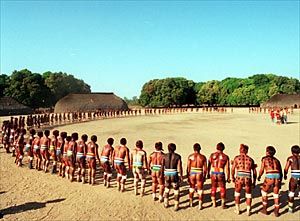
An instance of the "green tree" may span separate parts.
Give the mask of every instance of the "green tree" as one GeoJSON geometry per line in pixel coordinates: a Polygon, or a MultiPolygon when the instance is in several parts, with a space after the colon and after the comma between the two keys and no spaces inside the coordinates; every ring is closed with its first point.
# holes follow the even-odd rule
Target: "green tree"
{"type": "Polygon", "coordinates": [[[219,100],[220,86],[220,82],[215,80],[211,81],[209,81],[203,85],[197,94],[197,100],[199,104],[208,104],[210,105],[217,104],[218,98],[219,100]]]}
{"type": "Polygon", "coordinates": [[[19,71],[14,71],[10,77],[10,83],[9,87],[5,90],[5,94],[15,99],[19,102],[33,108],[43,107],[47,107],[49,104],[49,100],[50,90],[45,84],[44,80],[40,74],[33,73],[26,69],[19,71]]]}
{"type": "Polygon", "coordinates": [[[51,73],[53,72],[47,72],[43,73],[43,75],[44,80],[45,78],[45,83],[50,90],[52,94],[51,97],[51,105],[54,105],[58,100],[67,95],[70,93],[91,93],[90,86],[83,81],[76,78],[72,75],[60,72],[56,73],[57,72],[51,73]]]}
{"type": "Polygon", "coordinates": [[[1,74],[0,77],[0,97],[3,97],[6,89],[8,88],[9,84],[9,77],[6,75],[5,74],[1,74]]]}

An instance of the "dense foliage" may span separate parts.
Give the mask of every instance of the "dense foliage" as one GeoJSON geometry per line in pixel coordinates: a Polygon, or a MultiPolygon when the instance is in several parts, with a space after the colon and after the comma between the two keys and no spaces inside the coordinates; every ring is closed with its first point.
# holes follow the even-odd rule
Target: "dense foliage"
{"type": "Polygon", "coordinates": [[[196,83],[190,80],[183,78],[173,78],[157,79],[151,80],[143,85],[139,101],[142,106],[146,106],[155,107],[162,106],[166,107],[171,106],[180,106],[184,104],[209,105],[232,105],[236,106],[241,105],[258,105],[267,100],[272,96],[276,94],[293,94],[300,93],[300,83],[298,79],[279,76],[271,74],[258,74],[247,78],[227,78],[221,81],[212,80],[212,81],[196,83]]]}
{"type": "Polygon", "coordinates": [[[26,69],[18,71],[14,71],[10,76],[4,75],[5,74],[0,75],[0,96],[9,96],[13,98],[19,102],[30,107],[34,108],[45,107],[49,107],[54,106],[57,101],[61,98],[71,93],[91,93],[90,86],[85,83],[84,81],[77,79],[72,75],[60,72],[58,73],[46,72],[42,74],[37,73],[33,73],[26,69]]]}

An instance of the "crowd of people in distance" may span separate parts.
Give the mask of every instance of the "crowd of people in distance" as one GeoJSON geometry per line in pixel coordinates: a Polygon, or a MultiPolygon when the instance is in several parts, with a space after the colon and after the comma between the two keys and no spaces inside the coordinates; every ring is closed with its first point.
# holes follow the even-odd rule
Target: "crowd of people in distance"
{"type": "MultiPolygon", "coordinates": [[[[148,156],[143,147],[143,140],[137,140],[134,150],[129,150],[126,138],[122,138],[119,144],[114,146],[114,138],[107,138],[107,144],[100,148],[97,142],[97,136],[93,135],[89,138],[86,133],[80,136],[76,132],[69,134],[54,129],[50,135],[50,130],[37,131],[31,127],[28,134],[22,123],[19,127],[14,125],[7,135],[5,129],[2,138],[4,147],[8,153],[12,152],[17,166],[21,167],[27,154],[29,168],[47,172],[51,169],[51,173],[66,178],[72,182],[75,181],[95,185],[96,171],[96,165],[99,164],[103,172],[104,186],[110,188],[113,175],[112,171],[116,170],[117,191],[125,192],[127,176],[131,171],[134,178],[134,194],[144,196],[146,184],[146,178],[148,174],[152,176],[152,199],[163,203],[164,207],[169,207],[169,198],[170,190],[173,189],[174,195],[174,211],[178,210],[180,206],[180,186],[184,178],[184,172],[182,166],[182,158],[176,151],[176,144],[170,142],[167,146],[167,153],[163,152],[163,145],[160,141],[155,143],[154,151],[148,156]],[[159,193],[157,198],[157,189],[159,193]]],[[[244,187],[246,195],[247,215],[251,215],[252,192],[257,182],[261,180],[262,174],[266,174],[261,188],[262,202],[263,207],[261,212],[267,215],[268,192],[272,191],[275,205],[274,214],[279,217],[279,193],[283,179],[287,179],[288,172],[291,168],[291,177],[289,181],[288,209],[291,214],[294,210],[294,194],[300,183],[300,148],[297,144],[291,147],[291,155],[287,160],[283,172],[280,161],[275,157],[276,149],[272,146],[266,146],[266,155],[262,158],[260,170],[257,174],[255,161],[248,154],[249,147],[244,144],[240,144],[240,154],[231,161],[224,151],[226,146],[221,142],[216,145],[216,150],[208,159],[200,153],[201,147],[199,143],[195,143],[191,149],[192,153],[188,156],[186,172],[189,188],[189,205],[193,208],[194,193],[198,193],[198,208],[203,210],[203,186],[207,178],[211,180],[211,199],[214,207],[216,207],[216,192],[219,187],[222,208],[226,208],[226,183],[234,182],[235,188],[235,212],[240,215],[240,193],[244,187]]]]}
{"type": "Polygon", "coordinates": [[[273,108],[270,110],[270,114],[271,120],[272,122],[278,124],[278,125],[283,124],[287,124],[288,120],[287,122],[287,116],[289,113],[288,108],[273,108]]]}
{"type": "MultiPolygon", "coordinates": [[[[20,125],[24,126],[27,130],[31,128],[37,128],[46,127],[50,125],[52,126],[73,123],[82,122],[99,119],[116,118],[136,116],[155,115],[174,114],[178,113],[193,112],[200,112],[202,108],[202,113],[211,113],[215,112],[222,113],[227,113],[228,108],[224,107],[174,107],[170,108],[147,108],[143,109],[121,110],[105,110],[107,111],[98,110],[90,112],[76,112],[54,113],[43,113],[27,115],[28,116],[11,117],[11,119],[4,122],[13,125],[20,125]]],[[[233,112],[233,110],[230,111],[233,112]]]]}

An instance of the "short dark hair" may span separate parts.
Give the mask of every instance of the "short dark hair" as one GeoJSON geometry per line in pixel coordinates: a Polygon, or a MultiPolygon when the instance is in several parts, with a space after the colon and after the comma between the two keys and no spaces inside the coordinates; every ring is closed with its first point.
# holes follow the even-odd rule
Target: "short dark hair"
{"type": "Polygon", "coordinates": [[[88,135],[87,134],[83,134],[81,137],[82,140],[86,142],[88,139],[88,135]]]}
{"type": "Polygon", "coordinates": [[[60,135],[64,140],[67,136],[67,132],[61,132],[60,135]]]}
{"type": "Polygon", "coordinates": [[[45,136],[49,136],[50,135],[50,131],[49,130],[45,130],[44,133],[45,136]]]}
{"type": "Polygon", "coordinates": [[[136,140],[136,147],[141,148],[143,148],[143,144],[142,140],[138,140],[137,142],[136,140]]]}
{"type": "Polygon", "coordinates": [[[68,142],[72,140],[72,137],[71,136],[67,136],[66,138],[66,142],[67,140],[68,142]]]}
{"type": "Polygon", "coordinates": [[[201,149],[201,147],[199,143],[195,143],[193,146],[194,151],[195,151],[199,152],[201,149]]]}
{"type": "Polygon", "coordinates": [[[155,145],[155,149],[158,150],[162,150],[162,142],[156,142],[155,145]]]}
{"type": "Polygon", "coordinates": [[[300,149],[299,145],[293,145],[291,148],[291,152],[294,154],[299,154],[300,153],[300,149]]]}
{"type": "Polygon", "coordinates": [[[57,130],[55,130],[51,133],[55,136],[58,136],[59,135],[59,131],[57,130]]]}
{"type": "Polygon", "coordinates": [[[248,153],[249,148],[248,145],[242,144],[240,144],[240,148],[242,148],[244,153],[248,153]]]}
{"type": "Polygon", "coordinates": [[[225,145],[221,142],[217,144],[216,149],[220,151],[223,151],[225,149],[225,145]]]}
{"type": "Polygon", "coordinates": [[[126,138],[121,138],[120,143],[122,145],[126,145],[127,143],[127,142],[126,138]]]}
{"type": "Polygon", "coordinates": [[[109,138],[108,137],[107,142],[109,145],[113,145],[114,141],[114,139],[113,138],[109,138]]]}
{"type": "Polygon", "coordinates": [[[176,148],[176,144],[172,143],[169,143],[168,146],[168,151],[171,152],[175,152],[176,148]]]}
{"type": "Polygon", "coordinates": [[[40,137],[44,136],[43,135],[43,131],[38,131],[37,135],[40,137]]]}
{"type": "Polygon", "coordinates": [[[92,135],[91,138],[91,139],[93,142],[97,142],[97,136],[96,135],[92,135]]]}
{"type": "Polygon", "coordinates": [[[76,133],[72,133],[71,137],[72,137],[73,140],[78,140],[78,133],[74,132],[76,133]]]}
{"type": "Polygon", "coordinates": [[[266,151],[272,156],[274,156],[276,152],[275,148],[272,146],[267,146],[266,151]]]}

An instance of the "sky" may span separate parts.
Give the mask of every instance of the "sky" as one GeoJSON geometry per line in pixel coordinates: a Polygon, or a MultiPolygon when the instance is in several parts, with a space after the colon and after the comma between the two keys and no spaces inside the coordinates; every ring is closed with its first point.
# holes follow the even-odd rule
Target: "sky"
{"type": "Polygon", "coordinates": [[[28,69],[36,73],[42,73],[47,71],[58,72],[65,72],[83,80],[91,86],[92,92],[113,92],[119,96],[129,98],[140,95],[143,84],[152,79],[171,77],[182,77],[199,82],[211,80],[221,80],[227,77],[247,77],[254,74],[269,73],[291,77],[298,78],[300,73],[299,56],[299,1],[114,1],[15,1],[1,0],[1,62],[0,73],[9,75],[15,70],[28,69]]]}

